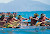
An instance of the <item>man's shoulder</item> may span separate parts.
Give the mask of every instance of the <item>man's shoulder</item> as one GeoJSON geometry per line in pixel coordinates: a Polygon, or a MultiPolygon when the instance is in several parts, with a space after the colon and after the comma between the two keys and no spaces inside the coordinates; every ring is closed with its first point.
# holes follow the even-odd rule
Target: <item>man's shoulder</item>
{"type": "Polygon", "coordinates": [[[38,18],[37,16],[36,18],[38,18]]]}
{"type": "Polygon", "coordinates": [[[45,15],[44,18],[47,18],[45,15]]]}

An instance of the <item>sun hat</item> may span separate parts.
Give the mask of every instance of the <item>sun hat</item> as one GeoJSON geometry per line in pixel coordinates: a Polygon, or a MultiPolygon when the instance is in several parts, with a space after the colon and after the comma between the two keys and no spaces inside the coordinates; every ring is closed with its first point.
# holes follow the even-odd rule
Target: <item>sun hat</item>
{"type": "Polygon", "coordinates": [[[33,15],[38,16],[40,16],[36,13],[33,15]]]}

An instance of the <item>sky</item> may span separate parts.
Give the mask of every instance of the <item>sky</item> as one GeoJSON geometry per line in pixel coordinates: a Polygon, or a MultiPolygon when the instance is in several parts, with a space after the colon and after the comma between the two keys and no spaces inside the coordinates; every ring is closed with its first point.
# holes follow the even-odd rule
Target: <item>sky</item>
{"type": "Polygon", "coordinates": [[[29,11],[27,12],[34,11],[50,11],[50,0],[0,0],[0,13],[1,11],[4,12],[2,11],[7,12],[5,11],[10,12],[10,11],[12,12],[16,11],[14,12],[18,11],[16,12],[21,11],[19,12],[25,11],[29,11]]]}

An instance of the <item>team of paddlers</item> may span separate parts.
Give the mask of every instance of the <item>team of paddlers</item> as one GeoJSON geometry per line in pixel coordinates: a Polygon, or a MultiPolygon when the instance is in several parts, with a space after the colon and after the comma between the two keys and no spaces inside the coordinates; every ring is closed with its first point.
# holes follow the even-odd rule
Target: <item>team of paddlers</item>
{"type": "MultiPolygon", "coordinates": [[[[31,23],[29,24],[32,24],[27,26],[39,26],[37,25],[44,26],[50,26],[49,24],[44,24],[47,22],[43,22],[47,19],[48,20],[50,20],[50,19],[45,16],[46,15],[42,13],[40,16],[42,17],[38,18],[39,15],[36,13],[35,12],[34,17],[29,17],[29,19],[25,18],[24,18],[20,15],[16,15],[19,13],[13,12],[13,14],[9,12],[5,13],[4,12],[0,13],[0,27],[5,28],[11,28],[9,27],[15,28],[19,26],[20,24],[21,26],[22,20],[30,20],[31,18],[31,23]],[[36,25],[37,20],[38,22],[36,25]],[[19,19],[16,18],[17,16],[18,18],[19,19]],[[8,17],[7,18],[7,16],[8,16],[8,17]]],[[[27,17],[27,16],[26,15],[26,17],[27,17]]]]}

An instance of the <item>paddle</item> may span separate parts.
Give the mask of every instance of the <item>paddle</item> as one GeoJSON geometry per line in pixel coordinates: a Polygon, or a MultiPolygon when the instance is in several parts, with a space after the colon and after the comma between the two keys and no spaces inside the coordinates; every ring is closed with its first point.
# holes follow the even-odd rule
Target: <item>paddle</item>
{"type": "MultiPolygon", "coordinates": [[[[15,15],[18,17],[20,15],[15,15]]],[[[20,16],[24,16],[26,15],[22,15],[20,16]]]]}
{"type": "Polygon", "coordinates": [[[25,22],[29,20],[29,19],[26,20],[22,22],[25,22]]]}
{"type": "MultiPolygon", "coordinates": [[[[21,22],[21,23],[23,22],[27,22],[29,19],[26,20],[21,22]]],[[[23,23],[24,24],[25,24],[27,23],[23,23]]],[[[22,25],[22,24],[21,24],[21,25],[22,25]]]]}
{"type": "MultiPolygon", "coordinates": [[[[42,22],[39,22],[35,25],[37,26],[41,24],[42,22]]],[[[48,20],[44,21],[43,22],[45,22],[50,21],[48,20]]]]}

